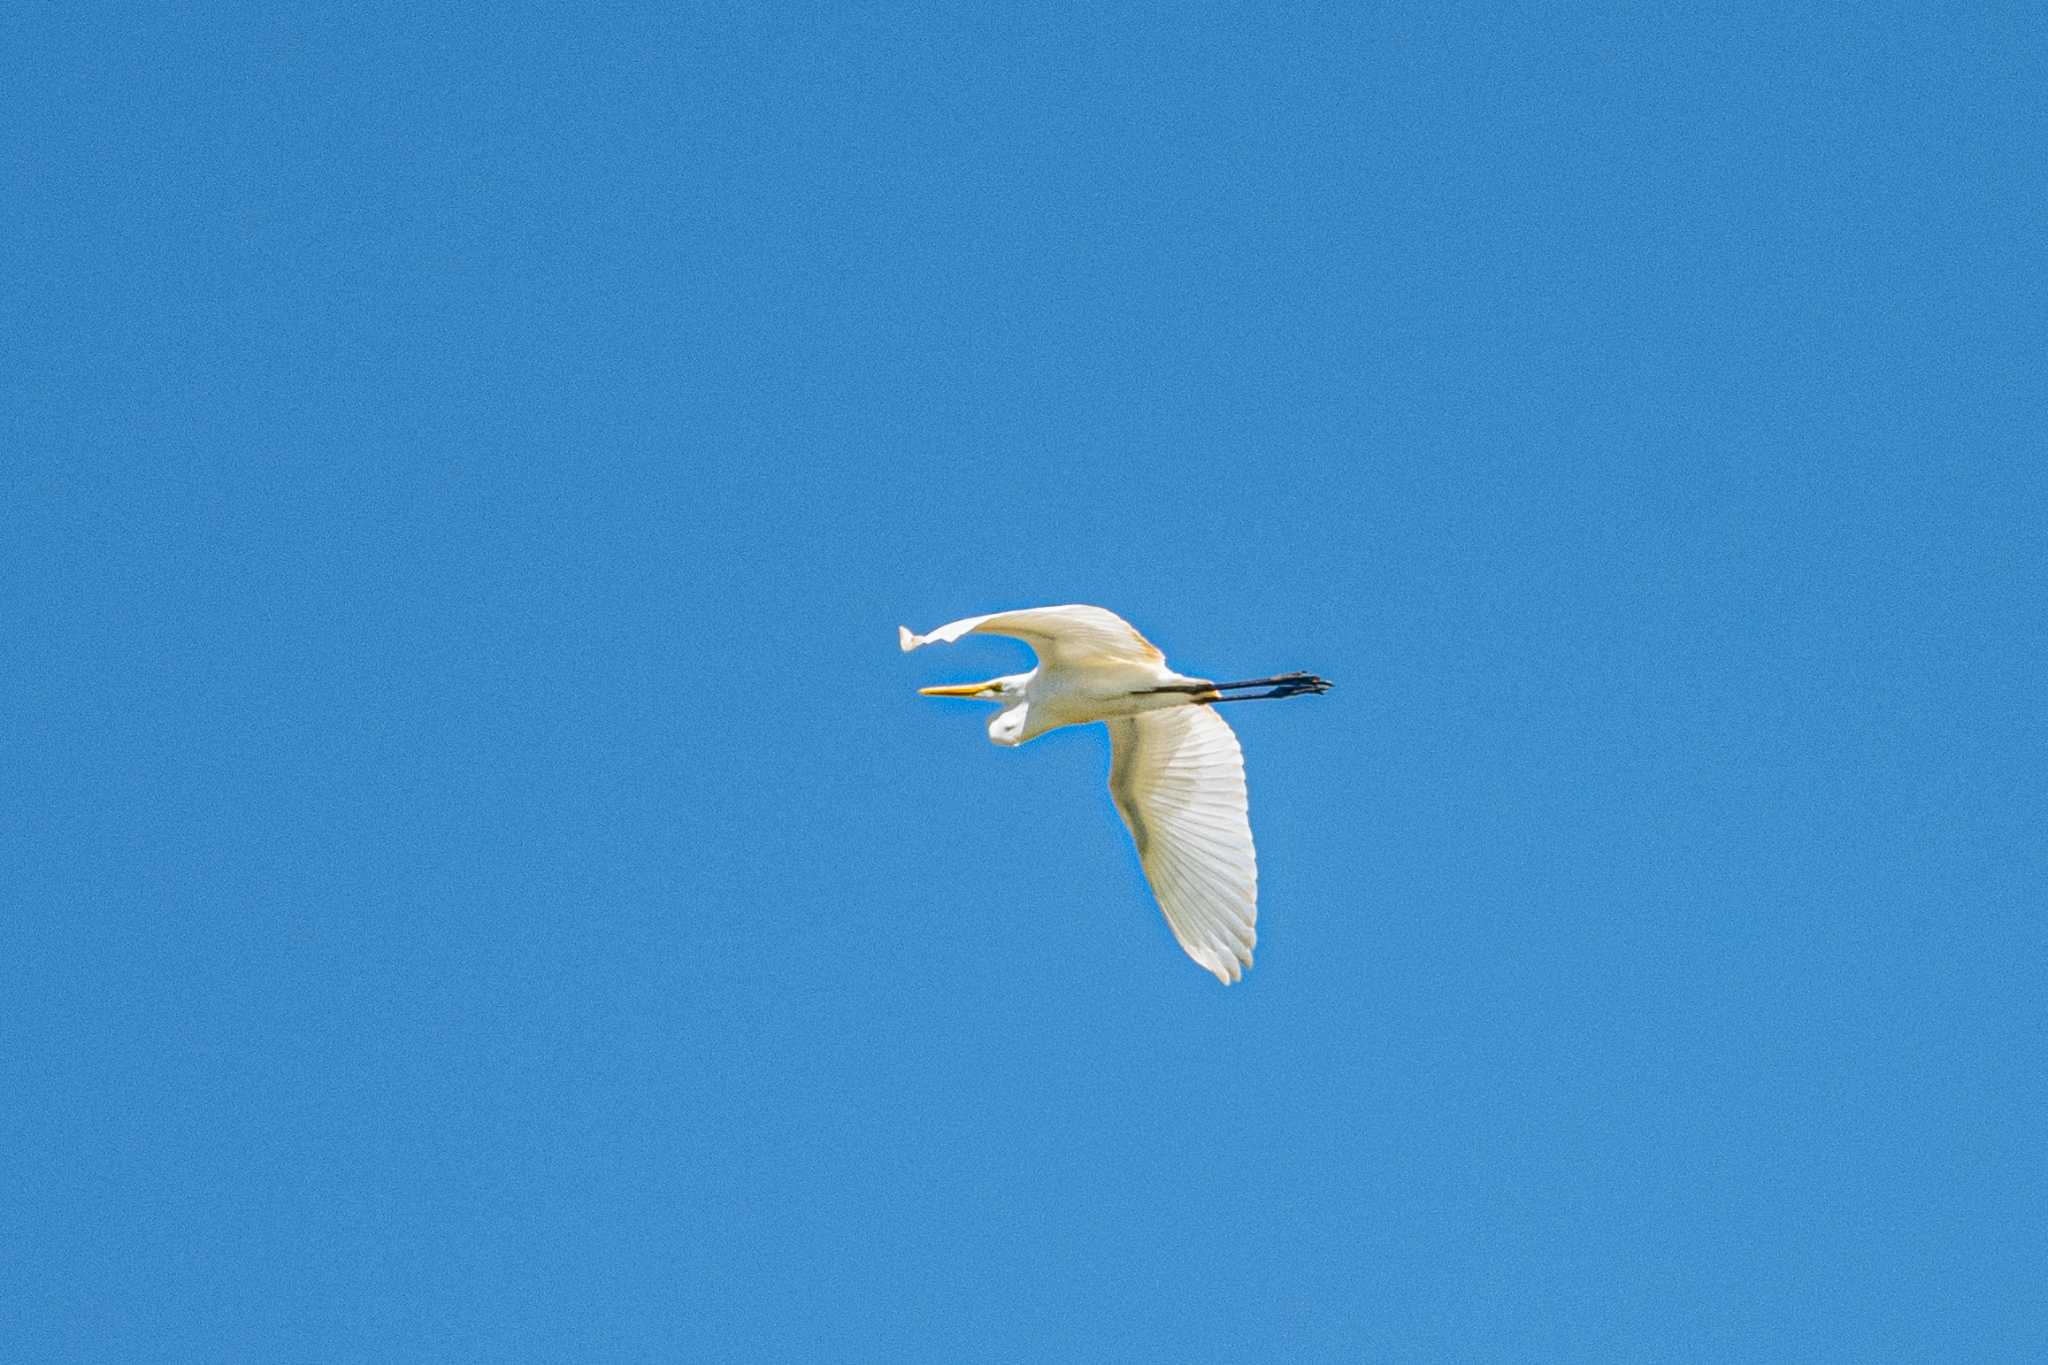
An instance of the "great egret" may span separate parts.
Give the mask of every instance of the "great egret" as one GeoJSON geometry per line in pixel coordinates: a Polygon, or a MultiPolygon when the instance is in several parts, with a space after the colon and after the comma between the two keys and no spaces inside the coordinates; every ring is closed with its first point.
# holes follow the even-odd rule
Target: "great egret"
{"type": "Polygon", "coordinates": [[[1167,667],[1162,653],[1119,616],[1100,607],[1067,604],[962,618],[921,636],[899,626],[903,651],[976,633],[1008,636],[1029,642],[1040,659],[1034,670],[977,683],[922,688],[921,695],[993,701],[1003,708],[987,728],[993,743],[1013,747],[1059,727],[1104,721],[1112,738],[1110,793],[1134,839],[1144,869],[1170,927],[1186,954],[1228,986],[1252,965],[1256,914],[1256,871],[1240,745],[1213,706],[1225,702],[1323,693],[1331,683],[1302,672],[1224,684],[1183,675],[1167,667]]]}

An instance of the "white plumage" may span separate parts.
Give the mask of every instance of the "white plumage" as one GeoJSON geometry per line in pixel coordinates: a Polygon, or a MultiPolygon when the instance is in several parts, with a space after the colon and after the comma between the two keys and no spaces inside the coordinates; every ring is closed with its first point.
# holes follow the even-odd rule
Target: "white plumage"
{"type": "Polygon", "coordinates": [[[1040,658],[1033,671],[979,683],[922,689],[924,694],[994,701],[1003,707],[988,729],[993,742],[1012,747],[1060,726],[1105,721],[1112,743],[1110,794],[1131,832],[1147,876],[1172,931],[1188,956],[1228,985],[1252,965],[1257,913],[1257,876],[1241,751],[1234,732],[1212,708],[1220,702],[1323,692],[1327,681],[1299,673],[1222,685],[1168,669],[1162,653],[1119,616],[1096,606],[1068,605],[999,613],[952,622],[921,636],[899,627],[900,644],[905,651],[979,632],[1025,639],[1040,658]],[[1252,686],[1273,690],[1243,695],[1252,686]]]}
{"type": "Polygon", "coordinates": [[[1189,956],[1228,985],[1252,965],[1257,913],[1257,874],[1241,752],[1235,734],[1220,716],[1206,706],[1191,706],[1108,721],[1112,745],[1110,792],[1133,837],[1148,878],[1173,933],[1189,956]]]}

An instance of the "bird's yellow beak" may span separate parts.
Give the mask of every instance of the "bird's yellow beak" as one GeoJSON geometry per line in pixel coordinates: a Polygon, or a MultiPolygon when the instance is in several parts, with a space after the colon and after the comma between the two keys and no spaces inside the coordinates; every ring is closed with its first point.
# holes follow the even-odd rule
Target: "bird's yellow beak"
{"type": "Polygon", "coordinates": [[[988,690],[992,685],[987,682],[919,688],[919,695],[930,697],[953,697],[972,698],[988,690]]]}

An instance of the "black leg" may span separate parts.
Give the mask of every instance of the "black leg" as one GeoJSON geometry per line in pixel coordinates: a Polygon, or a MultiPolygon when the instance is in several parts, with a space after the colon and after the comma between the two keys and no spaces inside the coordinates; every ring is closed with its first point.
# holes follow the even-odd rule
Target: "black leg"
{"type": "Polygon", "coordinates": [[[1237,682],[1223,682],[1212,684],[1215,688],[1223,690],[1254,687],[1286,685],[1300,683],[1321,682],[1312,675],[1303,671],[1237,682]]]}
{"type": "Polygon", "coordinates": [[[1288,697],[1303,694],[1318,694],[1329,691],[1333,685],[1327,680],[1304,671],[1259,679],[1219,683],[1191,684],[1171,684],[1143,690],[1148,693],[1175,692],[1193,696],[1202,704],[1213,704],[1217,702],[1288,697]],[[1267,686],[1271,690],[1234,696],[1206,697],[1201,694],[1213,691],[1236,691],[1267,686]]]}
{"type": "Polygon", "coordinates": [[[1311,682],[1293,683],[1275,687],[1268,691],[1247,693],[1199,699],[1199,703],[1212,705],[1236,701],[1285,698],[1300,695],[1318,695],[1329,690],[1331,685],[1326,680],[1316,679],[1311,682]]]}

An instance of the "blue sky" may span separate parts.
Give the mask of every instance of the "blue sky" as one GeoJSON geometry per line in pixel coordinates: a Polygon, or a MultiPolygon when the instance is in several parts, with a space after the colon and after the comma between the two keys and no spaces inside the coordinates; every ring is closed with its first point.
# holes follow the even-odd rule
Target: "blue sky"
{"type": "Polygon", "coordinates": [[[5,1355],[16,1360],[2023,1359],[2048,1354],[2044,1179],[2044,546],[2043,21],[2023,8],[1245,7],[326,7],[19,6],[5,20],[0,647],[0,1066],[5,1355]],[[1067,600],[1111,606],[1198,675],[1314,669],[1340,684],[1327,698],[1238,709],[1263,870],[1259,965],[1226,991],[1174,949],[1109,804],[1099,729],[993,749],[980,710],[913,690],[1024,667],[1023,647],[993,640],[902,656],[894,627],[1067,600]]]}

